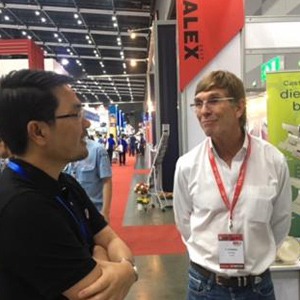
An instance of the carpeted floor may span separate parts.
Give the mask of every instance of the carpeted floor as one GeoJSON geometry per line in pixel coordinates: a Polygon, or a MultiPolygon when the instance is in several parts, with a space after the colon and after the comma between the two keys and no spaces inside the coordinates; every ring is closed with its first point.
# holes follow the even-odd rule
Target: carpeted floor
{"type": "Polygon", "coordinates": [[[135,174],[147,174],[148,169],[143,169],[135,170],[135,158],[127,157],[126,166],[120,166],[117,164],[113,164],[113,197],[111,211],[111,225],[112,227],[130,247],[135,255],[149,255],[176,254],[185,253],[185,248],[182,242],[179,234],[174,224],[162,225],[128,226],[124,226],[123,222],[128,201],[136,201],[130,197],[132,182],[135,174]]]}

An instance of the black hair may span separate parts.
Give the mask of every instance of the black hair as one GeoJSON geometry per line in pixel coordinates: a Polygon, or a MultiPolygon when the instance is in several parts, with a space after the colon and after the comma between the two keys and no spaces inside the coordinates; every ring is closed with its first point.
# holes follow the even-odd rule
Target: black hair
{"type": "Polygon", "coordinates": [[[13,154],[24,154],[27,148],[28,142],[27,123],[33,120],[42,121],[50,123],[55,121],[55,111],[58,106],[58,102],[53,93],[53,89],[62,85],[71,83],[74,80],[68,76],[59,74],[49,71],[24,69],[17,71],[13,71],[6,75],[1,77],[0,82],[0,136],[7,145],[13,154]]]}

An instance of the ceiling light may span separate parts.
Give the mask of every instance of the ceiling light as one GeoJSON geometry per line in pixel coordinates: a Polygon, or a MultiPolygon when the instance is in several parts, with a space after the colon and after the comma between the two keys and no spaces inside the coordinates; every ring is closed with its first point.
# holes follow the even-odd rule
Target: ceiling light
{"type": "Polygon", "coordinates": [[[86,35],[86,39],[89,40],[90,38],[90,36],[88,35],[86,35]]]}
{"type": "Polygon", "coordinates": [[[130,61],[130,65],[133,67],[135,67],[137,64],[136,60],[132,59],[130,61]]]}
{"type": "Polygon", "coordinates": [[[117,27],[119,25],[117,23],[113,23],[113,27],[117,27]]]}
{"type": "Polygon", "coordinates": [[[57,39],[59,40],[57,41],[62,42],[62,39],[60,38],[57,39]]]}
{"type": "Polygon", "coordinates": [[[83,23],[81,22],[83,21],[79,20],[77,21],[78,25],[81,25],[83,23]]]}
{"type": "Polygon", "coordinates": [[[5,15],[4,17],[5,21],[9,21],[10,20],[9,16],[5,15]]]}
{"type": "Polygon", "coordinates": [[[45,23],[46,22],[46,18],[42,17],[41,19],[42,23],[45,23]]]}
{"type": "Polygon", "coordinates": [[[129,29],[127,31],[132,39],[135,39],[137,35],[136,32],[150,30],[152,30],[152,27],[147,27],[143,28],[129,29]]]}
{"type": "Polygon", "coordinates": [[[35,15],[38,16],[40,15],[40,11],[35,11],[35,15]]]}
{"type": "Polygon", "coordinates": [[[116,16],[114,14],[112,17],[112,21],[116,21],[116,16]]]}
{"type": "Polygon", "coordinates": [[[27,37],[28,39],[32,39],[32,38],[29,34],[27,37]]]}
{"type": "Polygon", "coordinates": [[[130,38],[133,39],[137,38],[136,37],[136,33],[135,32],[131,32],[130,34],[130,38]]]}
{"type": "Polygon", "coordinates": [[[76,19],[80,18],[79,17],[79,16],[76,12],[74,15],[75,20],[76,19]]]}
{"type": "Polygon", "coordinates": [[[22,35],[25,36],[27,35],[26,31],[22,31],[22,35]]]}
{"type": "Polygon", "coordinates": [[[61,60],[61,64],[64,66],[68,65],[69,63],[68,59],[64,58],[61,60]]]}
{"type": "Polygon", "coordinates": [[[57,38],[58,38],[58,34],[56,33],[54,33],[54,37],[57,38]]]}

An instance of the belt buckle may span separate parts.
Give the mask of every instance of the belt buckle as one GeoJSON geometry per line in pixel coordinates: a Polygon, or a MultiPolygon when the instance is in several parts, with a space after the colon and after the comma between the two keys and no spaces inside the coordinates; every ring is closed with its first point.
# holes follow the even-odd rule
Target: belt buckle
{"type": "Polygon", "coordinates": [[[242,276],[244,277],[237,277],[238,283],[238,287],[246,287],[248,283],[248,279],[247,276],[242,276]]]}
{"type": "MultiPolygon", "coordinates": [[[[248,279],[247,276],[243,276],[241,277],[236,277],[237,282],[237,286],[240,287],[246,287],[248,283],[248,279]]],[[[223,286],[224,285],[222,279],[224,277],[216,275],[215,278],[215,282],[219,285],[223,286]]],[[[230,280],[230,278],[227,279],[230,280]]]]}

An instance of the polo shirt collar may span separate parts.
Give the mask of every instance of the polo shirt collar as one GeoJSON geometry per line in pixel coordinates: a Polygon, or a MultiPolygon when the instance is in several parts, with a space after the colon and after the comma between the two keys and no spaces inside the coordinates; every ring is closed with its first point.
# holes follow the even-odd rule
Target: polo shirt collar
{"type": "Polygon", "coordinates": [[[61,173],[58,180],[56,180],[40,169],[36,167],[31,164],[24,161],[20,159],[11,159],[12,162],[18,165],[23,169],[25,174],[25,178],[24,178],[17,174],[16,175],[23,179],[21,180],[27,181],[31,184],[37,189],[50,196],[50,197],[54,197],[61,193],[61,192],[65,185],[64,175],[61,173]]]}

